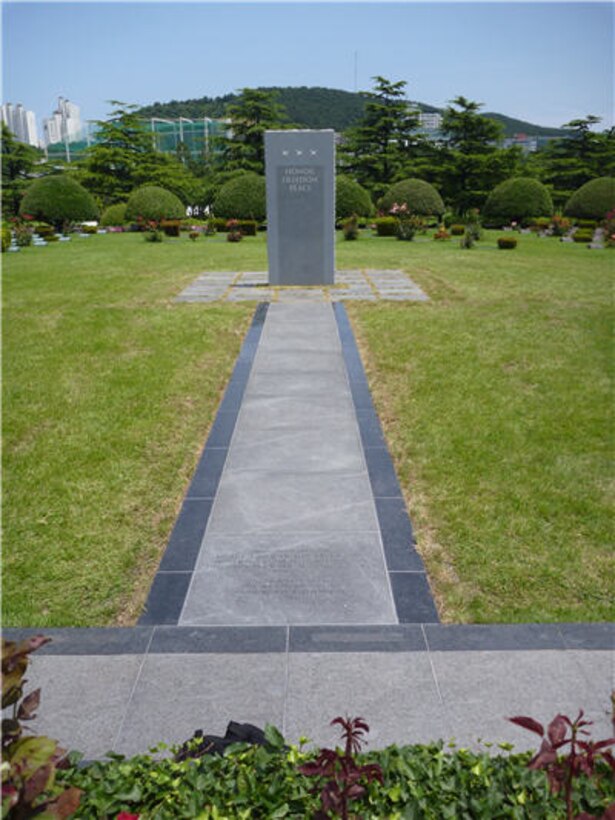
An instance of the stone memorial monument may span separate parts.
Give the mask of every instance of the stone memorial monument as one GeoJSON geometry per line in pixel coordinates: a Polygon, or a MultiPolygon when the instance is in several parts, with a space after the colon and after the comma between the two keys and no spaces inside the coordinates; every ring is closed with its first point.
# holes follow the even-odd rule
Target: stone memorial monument
{"type": "Polygon", "coordinates": [[[267,206],[267,235],[270,285],[320,286],[334,284],[335,199],[334,130],[285,130],[265,132],[265,151],[267,206]]]}

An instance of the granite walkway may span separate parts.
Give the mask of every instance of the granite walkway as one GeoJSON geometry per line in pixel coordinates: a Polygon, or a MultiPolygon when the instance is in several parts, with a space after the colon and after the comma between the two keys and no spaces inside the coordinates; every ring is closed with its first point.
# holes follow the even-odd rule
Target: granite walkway
{"type": "MultiPolygon", "coordinates": [[[[518,749],[533,747],[533,736],[505,721],[507,715],[528,714],[547,722],[558,711],[575,715],[581,706],[595,723],[595,735],[605,736],[610,730],[609,696],[614,684],[614,625],[605,624],[442,625],[439,621],[403,499],[373,405],[356,345],[343,304],[259,304],[157,574],[139,625],[129,629],[47,629],[54,641],[36,654],[28,676],[31,687],[43,686],[37,729],[94,758],[111,749],[134,754],[160,741],[182,742],[197,728],[222,735],[229,720],[276,724],[291,742],[306,734],[319,743],[336,741],[328,722],[339,714],[360,714],[369,722],[371,746],[454,738],[463,745],[478,746],[478,739],[513,742],[518,749]]],[[[7,629],[4,636],[14,638],[41,631],[7,629]]]]}

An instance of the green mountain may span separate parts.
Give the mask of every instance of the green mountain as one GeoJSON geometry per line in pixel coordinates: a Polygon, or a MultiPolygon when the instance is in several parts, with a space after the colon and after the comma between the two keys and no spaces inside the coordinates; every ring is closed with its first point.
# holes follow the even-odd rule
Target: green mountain
{"type": "MultiPolygon", "coordinates": [[[[358,123],[364,111],[366,99],[359,93],[327,88],[326,87],[270,87],[259,89],[276,93],[277,100],[286,110],[289,122],[301,128],[331,128],[340,133],[358,123]]],[[[205,97],[180,101],[174,100],[164,103],[156,102],[151,105],[142,107],[138,112],[144,117],[155,117],[173,119],[181,117],[196,119],[204,117],[219,118],[224,117],[227,105],[235,100],[239,94],[230,93],[216,98],[205,97]]],[[[530,136],[563,136],[567,134],[565,130],[540,126],[493,112],[488,112],[483,115],[502,123],[506,138],[520,132],[530,136]]],[[[416,106],[423,112],[442,112],[443,109],[416,101],[416,106]]]]}

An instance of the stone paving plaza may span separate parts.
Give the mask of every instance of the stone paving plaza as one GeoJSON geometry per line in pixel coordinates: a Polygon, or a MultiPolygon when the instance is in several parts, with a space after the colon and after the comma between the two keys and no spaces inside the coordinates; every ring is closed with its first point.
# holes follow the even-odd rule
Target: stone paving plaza
{"type": "Polygon", "coordinates": [[[185,302],[239,301],[280,302],[332,302],[356,300],[373,301],[381,300],[412,301],[428,301],[429,297],[418,287],[406,273],[398,269],[383,270],[363,269],[361,270],[336,270],[335,284],[331,286],[314,286],[306,287],[269,285],[267,271],[231,272],[207,272],[202,274],[179,295],[176,301],[185,302]]]}

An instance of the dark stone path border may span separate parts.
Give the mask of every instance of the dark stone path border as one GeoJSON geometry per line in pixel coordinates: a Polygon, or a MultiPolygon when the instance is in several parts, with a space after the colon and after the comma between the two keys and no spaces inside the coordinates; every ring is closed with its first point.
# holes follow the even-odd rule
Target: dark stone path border
{"type": "Polygon", "coordinates": [[[139,625],[176,625],[179,620],[219,482],[266,317],[269,303],[263,302],[258,305],[204,448],[149,593],[139,625]]]}
{"type": "Polygon", "coordinates": [[[37,651],[37,655],[133,655],[229,653],[234,654],[267,653],[426,652],[584,650],[613,650],[615,646],[615,625],[611,623],[532,623],[528,624],[469,625],[419,624],[347,626],[188,627],[166,626],[140,626],[124,628],[5,628],[2,635],[9,640],[20,640],[38,634],[44,634],[53,640],[37,651]]]}

